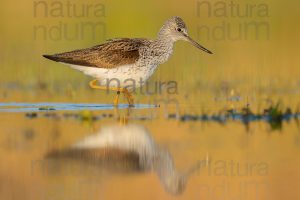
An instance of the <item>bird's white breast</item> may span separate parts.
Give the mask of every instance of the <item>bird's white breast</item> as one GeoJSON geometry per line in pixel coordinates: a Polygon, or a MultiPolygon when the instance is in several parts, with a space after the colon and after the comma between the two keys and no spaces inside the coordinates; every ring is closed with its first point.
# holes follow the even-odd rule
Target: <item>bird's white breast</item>
{"type": "Polygon", "coordinates": [[[156,66],[149,64],[144,66],[137,62],[138,63],[128,65],[124,65],[114,68],[108,69],[104,68],[90,67],[75,65],[71,65],[71,67],[77,70],[81,71],[85,74],[93,77],[99,80],[99,84],[103,86],[118,87],[124,87],[128,86],[141,87],[153,73],[155,70],[156,66]]]}

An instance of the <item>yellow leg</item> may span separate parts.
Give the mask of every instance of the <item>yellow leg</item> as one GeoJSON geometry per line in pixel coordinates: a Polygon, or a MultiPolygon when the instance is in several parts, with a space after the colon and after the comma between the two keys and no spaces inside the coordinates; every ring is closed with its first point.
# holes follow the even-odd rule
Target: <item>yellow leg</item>
{"type": "Polygon", "coordinates": [[[114,109],[114,113],[116,117],[116,118],[118,121],[120,125],[124,125],[128,124],[129,118],[129,113],[130,107],[127,108],[127,112],[125,113],[120,113],[118,107],[115,107],[114,109]]]}
{"type": "Polygon", "coordinates": [[[128,120],[127,116],[121,116],[119,120],[120,125],[124,125],[128,124],[128,120]]]}
{"type": "Polygon", "coordinates": [[[132,95],[130,94],[126,88],[123,88],[123,91],[122,91],[127,100],[129,105],[132,106],[134,105],[134,99],[132,95]]]}
{"type": "Polygon", "coordinates": [[[117,91],[117,94],[114,99],[114,105],[117,106],[119,101],[119,99],[120,91],[117,91]]]}
{"type": "Polygon", "coordinates": [[[113,91],[117,91],[117,95],[114,100],[114,105],[118,105],[119,96],[120,92],[122,92],[126,98],[130,106],[133,106],[134,102],[134,98],[133,97],[126,88],[109,87],[97,85],[98,80],[97,79],[90,81],[90,83],[89,84],[91,88],[96,89],[106,90],[108,89],[113,91]]]}

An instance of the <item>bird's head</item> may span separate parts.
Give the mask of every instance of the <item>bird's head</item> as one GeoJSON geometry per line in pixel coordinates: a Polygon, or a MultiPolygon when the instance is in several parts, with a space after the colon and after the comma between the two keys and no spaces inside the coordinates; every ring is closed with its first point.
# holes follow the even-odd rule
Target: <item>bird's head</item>
{"type": "Polygon", "coordinates": [[[172,17],[165,22],[161,29],[159,33],[159,37],[167,38],[172,40],[174,42],[180,40],[188,41],[189,42],[199,49],[200,49],[210,54],[212,54],[213,53],[199,44],[188,35],[188,33],[187,28],[185,23],[180,17],[176,16],[174,17],[172,17]]]}

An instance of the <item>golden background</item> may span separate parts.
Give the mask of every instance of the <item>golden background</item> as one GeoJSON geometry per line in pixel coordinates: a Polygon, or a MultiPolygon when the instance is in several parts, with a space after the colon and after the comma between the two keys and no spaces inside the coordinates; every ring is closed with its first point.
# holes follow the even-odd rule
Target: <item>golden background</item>
{"type": "MultiPolygon", "coordinates": [[[[240,6],[240,11],[245,13],[245,6],[264,4],[268,7],[268,16],[262,18],[254,10],[251,17],[233,17],[229,13],[227,17],[208,16],[204,13],[199,16],[198,1],[194,0],[184,1],[159,0],[145,1],[130,0],[126,1],[43,1],[48,9],[48,18],[42,7],[35,9],[34,4],[39,1],[2,1],[0,8],[0,102],[73,102],[110,103],[113,97],[104,92],[88,89],[88,82],[91,78],[60,64],[44,59],[41,55],[61,52],[88,47],[99,44],[110,38],[121,37],[139,37],[154,38],[165,20],[174,15],[182,17],[186,22],[190,36],[215,53],[209,56],[185,42],[179,42],[175,46],[174,54],[168,62],[160,66],[149,81],[178,81],[178,94],[136,95],[139,103],[154,103],[155,99],[166,98],[176,99],[179,104],[179,114],[187,114],[217,113],[229,109],[241,109],[247,105],[256,113],[260,113],[271,104],[279,102],[282,109],[291,108],[295,113],[298,109],[300,85],[299,50],[299,1],[232,1],[240,6]],[[227,38],[219,40],[199,34],[199,27],[206,26],[212,29],[224,22],[232,28],[233,33],[237,33],[239,27],[247,22],[267,22],[269,29],[269,38],[264,38],[264,31],[257,40],[251,31],[247,32],[250,38],[233,41],[227,38]],[[49,38],[49,29],[61,23],[69,27],[68,37],[76,34],[74,27],[86,22],[103,23],[105,27],[105,34],[100,32],[94,37],[89,29],[83,38],[77,37],[73,40],[69,40],[64,37],[56,40],[49,38]],[[79,10],[90,3],[92,11],[82,17],[66,16],[66,6],[68,2],[79,10]],[[62,17],[54,17],[52,3],[61,4],[64,8],[62,17]],[[48,39],[40,35],[34,38],[34,31],[37,26],[46,28],[48,39]],[[95,16],[93,7],[99,4],[101,9],[100,16],[95,16]]],[[[44,174],[39,172],[32,174],[32,161],[43,159],[46,153],[53,149],[67,147],[84,136],[95,133],[101,127],[107,124],[114,124],[116,120],[107,119],[94,122],[73,120],[48,119],[42,116],[35,119],[26,118],[23,113],[0,113],[0,199],[158,199],[296,199],[300,197],[299,189],[300,179],[298,154],[300,145],[299,128],[297,121],[283,122],[282,130],[272,130],[267,122],[252,122],[248,131],[240,122],[230,122],[226,124],[211,122],[183,122],[165,119],[164,104],[162,108],[146,111],[134,111],[135,115],[149,115],[154,112],[155,119],[143,121],[132,119],[130,123],[141,124],[149,129],[156,141],[170,151],[179,169],[185,169],[197,160],[203,159],[208,153],[214,161],[221,160],[227,162],[234,161],[240,164],[241,171],[246,169],[245,164],[267,163],[268,167],[267,174],[262,176],[256,173],[246,176],[218,175],[210,175],[205,171],[193,176],[189,181],[183,194],[178,196],[173,196],[165,192],[154,173],[93,175],[89,170],[78,176],[44,174]],[[251,183],[261,183],[257,197],[254,186],[244,186],[251,183]],[[200,187],[207,186],[207,190],[200,187]]],[[[114,112],[110,111],[78,112],[87,116],[114,112]]],[[[209,1],[212,7],[217,3],[228,6],[231,1],[209,1]]],[[[170,106],[169,114],[174,111],[174,105],[170,106]]]]}

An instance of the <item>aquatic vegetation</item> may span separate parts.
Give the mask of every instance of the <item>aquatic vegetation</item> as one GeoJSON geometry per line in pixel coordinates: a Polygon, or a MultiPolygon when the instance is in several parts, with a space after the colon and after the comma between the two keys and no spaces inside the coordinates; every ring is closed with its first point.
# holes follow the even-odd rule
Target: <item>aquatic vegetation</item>
{"type": "Polygon", "coordinates": [[[35,118],[39,115],[38,114],[34,112],[32,113],[27,113],[24,115],[28,118],[32,118],[30,119],[35,118]]]}
{"type": "MultiPolygon", "coordinates": [[[[183,122],[192,121],[200,121],[204,122],[208,121],[215,122],[222,124],[227,123],[231,121],[239,121],[245,125],[247,132],[249,129],[249,123],[256,121],[263,121],[267,122],[270,126],[271,130],[281,130],[284,121],[288,122],[292,119],[298,120],[299,116],[299,112],[293,112],[291,108],[287,107],[284,112],[283,105],[279,102],[275,104],[271,104],[268,108],[264,109],[262,114],[260,113],[254,113],[250,108],[248,104],[240,109],[231,109],[224,111],[218,112],[220,113],[210,115],[205,113],[201,115],[196,115],[186,114],[179,116],[179,120],[183,122]]],[[[171,114],[167,116],[170,119],[175,119],[177,115],[171,114]]]]}
{"type": "Polygon", "coordinates": [[[55,108],[51,107],[40,107],[37,109],[41,110],[45,110],[43,111],[48,110],[55,110],[55,108]]]}
{"type": "MultiPolygon", "coordinates": [[[[262,109],[263,111],[253,112],[248,104],[243,107],[239,108],[234,108],[222,110],[216,113],[211,113],[203,112],[200,114],[194,114],[188,113],[184,114],[172,113],[165,115],[164,118],[171,120],[177,120],[181,122],[214,122],[223,125],[227,124],[231,122],[239,122],[245,125],[246,131],[249,131],[250,123],[258,121],[262,121],[268,123],[271,131],[282,130],[284,122],[289,122],[294,119],[298,124],[298,119],[300,115],[298,111],[294,111],[289,107],[284,107],[281,102],[277,102],[276,104],[272,103],[266,108],[262,109]]],[[[56,112],[52,112],[56,110],[55,109],[42,108],[38,111],[47,111],[42,114],[38,114],[38,112],[29,112],[25,114],[26,117],[32,119],[42,116],[48,118],[59,119],[57,118],[68,119],[72,119],[91,124],[92,123],[103,119],[112,118],[119,119],[117,115],[108,110],[104,110],[100,113],[91,112],[94,110],[75,109],[71,109],[68,113],[66,110],[63,114],[59,114],[56,112]]],[[[145,121],[149,120],[153,120],[158,117],[155,115],[134,115],[129,118],[134,120],[145,121]]],[[[131,108],[125,108],[130,110],[131,108]]]]}

